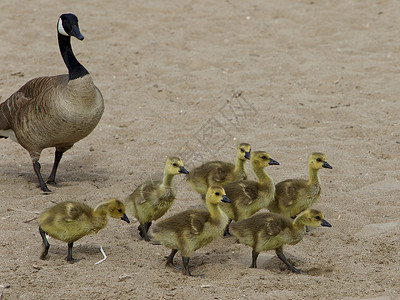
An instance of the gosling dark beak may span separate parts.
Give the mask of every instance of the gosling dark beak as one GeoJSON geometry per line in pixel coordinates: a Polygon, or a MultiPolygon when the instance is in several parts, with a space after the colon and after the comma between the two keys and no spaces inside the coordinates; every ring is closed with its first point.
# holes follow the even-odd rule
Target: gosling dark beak
{"type": "Polygon", "coordinates": [[[123,217],[120,218],[128,223],[130,223],[130,221],[128,217],[127,218],[126,214],[124,214],[123,217]]]}
{"type": "Polygon", "coordinates": [[[227,203],[231,203],[231,200],[225,195],[224,194],[221,201],[227,203]]]}
{"type": "Polygon", "coordinates": [[[250,153],[252,152],[245,152],[244,158],[245,157],[246,159],[250,159],[250,153]]]}
{"type": "Polygon", "coordinates": [[[179,170],[179,173],[188,174],[189,174],[189,170],[188,172],[182,165],[179,170]]]}
{"type": "Polygon", "coordinates": [[[72,28],[71,33],[71,35],[75,37],[80,40],[83,40],[84,38],[84,37],[81,33],[78,26],[74,25],[72,28]]]}
{"type": "Polygon", "coordinates": [[[321,223],[321,226],[332,227],[332,225],[328,222],[325,220],[324,219],[321,223]]]}
{"type": "Polygon", "coordinates": [[[325,168],[332,169],[332,166],[331,166],[325,161],[322,166],[325,168]]]}
{"type": "Polygon", "coordinates": [[[269,165],[279,165],[279,162],[271,158],[270,159],[269,165]]]}

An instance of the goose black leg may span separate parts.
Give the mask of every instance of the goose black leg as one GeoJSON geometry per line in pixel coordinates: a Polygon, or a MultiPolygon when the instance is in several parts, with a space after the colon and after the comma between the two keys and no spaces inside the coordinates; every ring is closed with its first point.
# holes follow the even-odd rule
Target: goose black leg
{"type": "Polygon", "coordinates": [[[43,192],[47,193],[51,193],[51,190],[49,190],[45,182],[44,181],[42,176],[40,172],[41,166],[39,162],[37,161],[36,160],[33,164],[33,168],[36,174],[39,181],[40,187],[43,192]]]}
{"type": "Polygon", "coordinates": [[[148,223],[141,224],[138,226],[139,234],[141,237],[145,239],[145,241],[150,241],[150,239],[148,235],[148,231],[150,227],[152,224],[152,222],[146,222],[148,223]]]}
{"type": "Polygon", "coordinates": [[[173,261],[173,259],[175,255],[178,251],[177,249],[173,249],[170,254],[167,258],[166,265],[169,266],[174,266],[173,261]]]}
{"type": "Polygon", "coordinates": [[[44,260],[48,253],[48,252],[50,245],[47,240],[45,232],[44,232],[40,226],[39,227],[39,232],[42,238],[43,242],[43,249],[42,253],[40,257],[40,259],[44,260]]]}
{"type": "Polygon", "coordinates": [[[250,267],[251,268],[257,268],[257,264],[256,263],[259,253],[260,252],[256,252],[253,248],[252,253],[252,263],[250,267]]]}
{"type": "Polygon", "coordinates": [[[282,247],[280,247],[275,250],[277,255],[279,259],[285,263],[289,269],[290,270],[295,273],[304,273],[304,272],[296,268],[288,261],[283,252],[283,251],[282,247]]]}
{"type": "Polygon", "coordinates": [[[233,221],[230,219],[226,227],[225,226],[224,234],[222,235],[227,236],[231,236],[229,229],[230,223],[233,221]]]}
{"type": "Polygon", "coordinates": [[[58,167],[60,161],[63,155],[63,152],[57,151],[56,149],[55,153],[55,157],[53,167],[50,175],[47,181],[47,183],[54,184],[56,184],[55,180],[56,174],[58,167]]]}

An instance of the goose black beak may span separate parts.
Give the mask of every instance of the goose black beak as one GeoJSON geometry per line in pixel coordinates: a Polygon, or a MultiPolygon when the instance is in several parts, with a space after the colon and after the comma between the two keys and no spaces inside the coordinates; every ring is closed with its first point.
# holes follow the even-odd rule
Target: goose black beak
{"type": "Polygon", "coordinates": [[[225,195],[224,194],[221,201],[227,203],[231,203],[231,200],[225,195]]]}
{"type": "Polygon", "coordinates": [[[189,170],[188,172],[182,165],[179,170],[179,173],[188,174],[189,174],[189,170]]]}
{"type": "Polygon", "coordinates": [[[123,217],[120,218],[128,223],[130,223],[130,221],[128,217],[127,218],[126,214],[124,214],[123,217]]]}
{"type": "Polygon", "coordinates": [[[71,32],[71,36],[73,36],[80,40],[83,40],[84,38],[84,37],[81,33],[78,26],[74,25],[72,28],[71,32]]]}
{"type": "Polygon", "coordinates": [[[332,225],[328,222],[325,220],[324,219],[321,223],[321,226],[332,227],[332,225]]]}
{"type": "Polygon", "coordinates": [[[325,168],[332,169],[332,166],[330,165],[325,161],[322,166],[325,168]]]}
{"type": "Polygon", "coordinates": [[[269,165],[280,165],[279,162],[271,158],[270,159],[269,165]]]}
{"type": "Polygon", "coordinates": [[[244,157],[247,159],[250,159],[250,156],[251,152],[245,152],[245,153],[244,157]]]}

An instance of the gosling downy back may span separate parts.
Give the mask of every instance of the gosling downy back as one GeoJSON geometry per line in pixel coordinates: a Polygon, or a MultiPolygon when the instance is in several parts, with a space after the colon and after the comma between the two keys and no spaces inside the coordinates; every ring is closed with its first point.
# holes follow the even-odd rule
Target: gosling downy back
{"type": "Polygon", "coordinates": [[[137,218],[140,224],[139,227],[139,234],[148,242],[150,239],[147,233],[152,222],[163,216],[171,207],[176,197],[176,190],[173,181],[173,176],[180,174],[187,174],[189,173],[185,168],[182,160],[177,157],[168,157],[165,163],[163,178],[160,180],[150,180],[138,186],[133,193],[128,196],[125,201],[127,212],[137,218]]]}
{"type": "Polygon", "coordinates": [[[258,213],[247,219],[237,222],[231,224],[231,231],[236,237],[240,243],[247,245],[253,248],[252,255],[252,261],[251,268],[257,268],[256,262],[259,253],[263,251],[274,250],[279,258],[287,265],[290,270],[297,273],[301,273],[301,271],[293,266],[287,259],[283,252],[283,246],[287,244],[294,245],[302,240],[306,231],[306,226],[313,227],[325,226],[332,227],[325,219],[323,215],[320,211],[313,209],[308,209],[299,214],[294,220],[288,217],[279,214],[267,212],[265,213],[258,213]]]}
{"type": "Polygon", "coordinates": [[[43,149],[51,147],[56,148],[53,168],[49,177],[47,183],[55,183],[56,172],[63,153],[72,147],[74,143],[87,136],[97,125],[102,115],[104,108],[103,98],[100,91],[94,84],[89,72],[78,62],[72,50],[70,40],[72,35],[80,40],[84,38],[79,29],[77,16],[71,14],[62,14],[59,19],[57,25],[59,47],[63,59],[68,69],[68,74],[55,76],[35,78],[29,81],[0,105],[0,138],[10,138],[18,143],[29,152],[41,189],[45,192],[51,192],[42,177],[40,170],[39,158],[43,149]]]}
{"type": "Polygon", "coordinates": [[[228,204],[221,204],[221,208],[228,216],[232,220],[236,221],[246,219],[261,209],[266,207],[274,198],[275,188],[272,178],[266,173],[265,168],[270,165],[279,165],[279,162],[271,158],[267,152],[263,151],[256,151],[251,153],[251,164],[258,181],[246,180],[242,180],[229,183],[224,186],[225,192],[232,203],[228,204]]]}
{"type": "Polygon", "coordinates": [[[216,185],[224,186],[226,184],[234,181],[247,179],[247,172],[245,168],[245,162],[250,159],[251,147],[248,143],[240,143],[237,148],[236,163],[234,164],[222,161],[213,161],[207,162],[200,166],[193,169],[187,177],[188,182],[195,191],[202,195],[205,195],[209,186],[216,185]]]}
{"type": "Polygon", "coordinates": [[[192,209],[181,212],[155,224],[151,229],[152,233],[157,240],[172,250],[170,255],[167,260],[167,264],[172,264],[174,256],[178,250],[181,252],[185,274],[191,276],[188,265],[190,256],[198,249],[208,244],[218,237],[222,235],[225,227],[228,223],[228,218],[219,207],[220,202],[231,202],[226,196],[223,188],[219,186],[212,186],[207,190],[206,199],[206,204],[208,211],[199,209],[192,209]]]}
{"type": "Polygon", "coordinates": [[[318,171],[323,168],[333,169],[326,160],[326,156],[321,153],[312,153],[308,159],[309,180],[299,179],[290,179],[277,183],[275,189],[275,199],[269,204],[268,209],[272,212],[279,213],[289,217],[294,217],[306,209],[312,206],[318,199],[320,195],[322,187],[318,171]]]}
{"type": "Polygon", "coordinates": [[[41,259],[45,258],[48,252],[50,246],[47,240],[46,233],[54,238],[68,243],[68,252],[67,261],[73,261],[72,252],[73,242],[89,234],[96,233],[107,225],[108,221],[107,216],[114,218],[123,220],[130,223],[125,213],[125,207],[123,203],[116,199],[111,199],[101,203],[94,209],[84,203],[72,201],[61,202],[45,210],[38,218],[39,225],[39,229],[43,242],[43,251],[41,255],[41,259]]]}

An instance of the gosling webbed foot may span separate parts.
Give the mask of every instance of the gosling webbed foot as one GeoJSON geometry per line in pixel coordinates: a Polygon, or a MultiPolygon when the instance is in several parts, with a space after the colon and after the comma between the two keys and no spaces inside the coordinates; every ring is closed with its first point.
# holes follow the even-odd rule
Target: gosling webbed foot
{"type": "Polygon", "coordinates": [[[251,268],[257,268],[257,257],[258,259],[259,252],[256,252],[253,248],[252,253],[252,263],[250,267],[251,268]]]}
{"type": "Polygon", "coordinates": [[[139,234],[142,238],[143,239],[148,242],[150,241],[150,239],[148,235],[148,231],[150,227],[152,224],[152,222],[147,222],[143,224],[141,224],[138,226],[139,234]]]}

